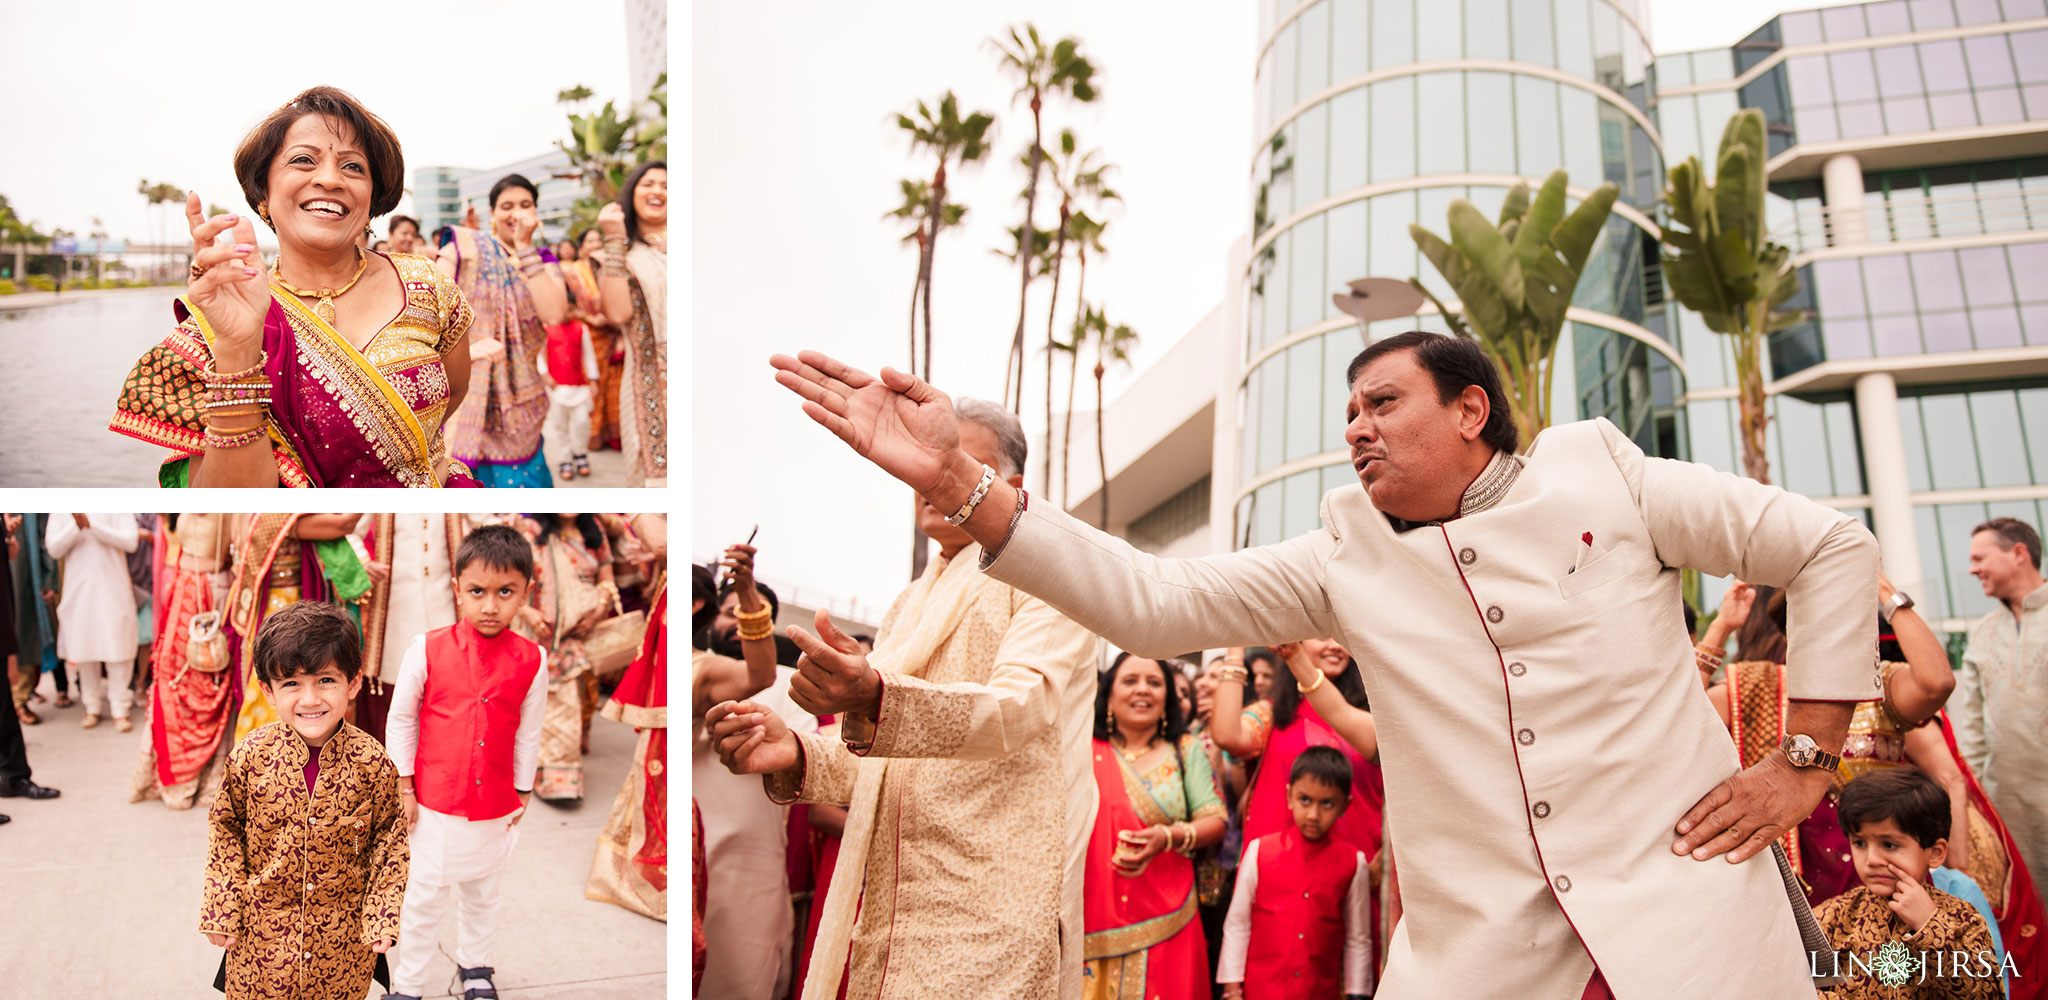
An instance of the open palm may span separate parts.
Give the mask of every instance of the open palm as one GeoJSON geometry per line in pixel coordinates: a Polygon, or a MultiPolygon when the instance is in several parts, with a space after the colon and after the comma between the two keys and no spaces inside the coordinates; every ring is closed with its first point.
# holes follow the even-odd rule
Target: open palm
{"type": "Polygon", "coordinates": [[[949,396],[911,375],[884,367],[879,379],[816,351],[803,351],[796,357],[775,354],[770,363],[778,370],[776,381],[805,398],[804,412],[863,456],[923,495],[939,485],[948,459],[959,447],[958,425],[949,396]]]}

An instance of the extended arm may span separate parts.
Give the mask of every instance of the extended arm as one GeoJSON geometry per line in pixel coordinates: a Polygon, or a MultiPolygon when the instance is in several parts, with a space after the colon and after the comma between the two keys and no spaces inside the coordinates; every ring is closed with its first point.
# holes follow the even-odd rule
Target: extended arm
{"type": "Polygon", "coordinates": [[[1371,714],[1350,704],[1333,682],[1329,682],[1318,667],[1304,656],[1301,647],[1297,645],[1290,649],[1286,661],[1301,690],[1308,691],[1314,688],[1306,697],[1308,702],[1337,733],[1368,759],[1377,757],[1377,740],[1375,723],[1371,714]]]}
{"type": "Polygon", "coordinates": [[[132,553],[138,548],[140,532],[136,518],[131,514],[122,514],[97,515],[92,519],[89,533],[95,540],[124,552],[132,553]]]}
{"type": "MultiPolygon", "coordinates": [[[[1943,707],[1958,685],[1944,645],[1915,608],[1907,607],[1892,612],[1889,621],[1909,669],[1892,672],[1887,694],[1899,716],[1914,724],[1929,721],[1943,707]]],[[[1881,592],[1888,597],[1893,589],[1884,581],[1881,592]]]]}
{"type": "Polygon", "coordinates": [[[1229,649],[1223,662],[1227,672],[1217,685],[1213,696],[1214,702],[1211,715],[1211,737],[1218,746],[1241,758],[1248,759],[1263,754],[1266,732],[1263,728],[1247,724],[1243,707],[1244,684],[1236,680],[1230,669],[1244,669],[1245,647],[1237,646],[1229,649]]]}
{"type": "Polygon", "coordinates": [[[522,702],[520,720],[514,739],[513,782],[515,791],[524,796],[532,792],[537,766],[545,706],[548,672],[545,660],[548,652],[541,650],[542,662],[522,702]]]}
{"type": "Polygon", "coordinates": [[[403,656],[397,676],[391,686],[391,705],[387,716],[385,745],[403,788],[411,789],[415,769],[418,741],[419,707],[423,692],[426,670],[425,637],[414,637],[403,656]]]}
{"type": "Polygon", "coordinates": [[[1216,983],[1223,988],[1225,998],[1241,997],[1249,939],[1252,902],[1256,893],[1258,863],[1257,858],[1258,840],[1247,845],[1239,865],[1231,903],[1223,927],[1224,936],[1217,963],[1216,983]]]}

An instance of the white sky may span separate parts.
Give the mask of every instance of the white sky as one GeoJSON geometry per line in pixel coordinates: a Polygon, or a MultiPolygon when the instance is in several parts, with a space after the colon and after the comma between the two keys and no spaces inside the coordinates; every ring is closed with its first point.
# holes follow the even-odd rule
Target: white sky
{"type": "MultiPolygon", "coordinates": [[[[964,107],[997,113],[997,158],[950,179],[955,199],[970,207],[966,226],[941,234],[935,281],[936,383],[953,395],[999,398],[1006,347],[1017,316],[1017,269],[992,253],[1016,222],[1030,122],[984,40],[1029,20],[1049,39],[1076,34],[1101,71],[1096,105],[1048,111],[1047,136],[1066,123],[1120,167],[1113,182],[1126,201],[1111,213],[1107,259],[1090,265],[1088,297],[1141,334],[1138,368],[1165,350],[1222,299],[1227,251],[1247,227],[1255,4],[1244,0],[1186,0],[1162,20],[1159,7],[1077,2],[872,3],[805,6],[799,19],[783,4],[697,4],[694,29],[695,147],[693,558],[704,561],[760,524],[760,573],[785,591],[798,584],[810,601],[857,601],[876,617],[908,579],[909,492],[864,463],[801,414],[796,398],[773,383],[766,359],[771,352],[818,348],[871,371],[907,362],[908,316],[917,255],[883,213],[896,206],[898,178],[929,175],[929,159],[909,155],[892,115],[952,87],[964,107]]],[[[1651,28],[1658,52],[1729,46],[1788,6],[1757,0],[1655,0],[1651,28]]],[[[1043,342],[1046,282],[1035,284],[1026,343],[1043,342]]],[[[1026,430],[1035,434],[1042,401],[1026,405],[1026,430]]],[[[1072,302],[1072,268],[1061,284],[1064,303],[1072,302]]],[[[1053,222],[1041,188],[1041,226],[1053,222]]],[[[1043,399],[1032,380],[1026,400],[1043,399]]]]}
{"type": "MultiPolygon", "coordinates": [[[[555,93],[581,82],[603,99],[629,103],[624,7],[618,0],[571,4],[540,0],[358,0],[342,4],[190,4],[143,0],[100,2],[8,2],[0,10],[0,135],[0,188],[17,212],[46,232],[59,226],[84,235],[98,215],[112,237],[154,242],[159,230],[170,240],[186,233],[180,205],[149,210],[135,189],[139,179],[176,184],[232,211],[247,211],[232,169],[233,148],[249,127],[304,88],[324,83],[345,89],[392,126],[403,144],[408,187],[417,165],[488,167],[547,152],[569,127],[555,93]]],[[[409,195],[398,210],[411,213],[409,195]]]]}

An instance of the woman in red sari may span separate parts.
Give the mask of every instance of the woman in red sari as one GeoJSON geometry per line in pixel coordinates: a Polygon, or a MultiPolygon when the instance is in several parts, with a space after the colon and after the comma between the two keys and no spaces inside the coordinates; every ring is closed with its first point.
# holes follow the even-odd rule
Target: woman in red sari
{"type": "Polygon", "coordinates": [[[1091,758],[1100,804],[1087,847],[1084,889],[1084,995],[1090,1000],[1196,1000],[1211,994],[1206,940],[1197,913],[1194,853],[1222,839],[1227,817],[1205,754],[1186,732],[1175,691],[1161,662],[1120,654],[1099,683],[1091,758]]]}
{"type": "Polygon", "coordinates": [[[371,218],[392,212],[404,192],[401,146],[389,127],[338,88],[311,87],[268,116],[243,139],[233,161],[248,205],[278,235],[279,257],[266,268],[257,250],[254,225],[248,216],[203,217],[196,191],[185,202],[195,252],[189,285],[173,306],[179,328],[142,356],[125,382],[110,429],[172,450],[158,476],[163,486],[242,487],[294,486],[391,487],[476,486],[467,469],[450,458],[441,428],[466,394],[471,368],[464,338],[472,315],[463,294],[425,258],[369,252],[356,243],[371,218]]]}
{"type": "Polygon", "coordinates": [[[602,713],[607,718],[636,726],[638,737],[633,766],[619,792],[599,842],[586,885],[586,897],[615,904],[652,918],[666,921],[667,814],[666,809],[666,647],[667,643],[665,578],[658,584],[640,653],[624,674],[602,713]]]}
{"type": "Polygon", "coordinates": [[[148,737],[143,746],[131,802],[158,795],[171,810],[191,809],[209,766],[219,752],[233,714],[234,679],[226,657],[211,663],[192,664],[191,620],[203,614],[214,615],[216,629],[228,582],[226,573],[229,542],[225,513],[175,513],[174,540],[165,547],[156,578],[157,629],[151,655],[153,674],[149,699],[148,737]]]}
{"type": "MultiPolygon", "coordinates": [[[[1384,788],[1380,769],[1372,756],[1353,744],[1305,699],[1291,663],[1299,658],[1314,666],[1347,704],[1362,710],[1367,705],[1362,679],[1347,650],[1333,639],[1312,639],[1275,646],[1274,650],[1291,668],[1274,671],[1271,701],[1242,707],[1242,687],[1225,683],[1218,688],[1211,729],[1218,744],[1242,759],[1258,758],[1243,819],[1244,844],[1292,826],[1286,799],[1286,782],[1295,757],[1309,746],[1332,746],[1345,753],[1353,768],[1353,801],[1330,835],[1375,858],[1380,850],[1384,788]]],[[[1243,662],[1243,650],[1234,650],[1226,662],[1243,662]]]]}

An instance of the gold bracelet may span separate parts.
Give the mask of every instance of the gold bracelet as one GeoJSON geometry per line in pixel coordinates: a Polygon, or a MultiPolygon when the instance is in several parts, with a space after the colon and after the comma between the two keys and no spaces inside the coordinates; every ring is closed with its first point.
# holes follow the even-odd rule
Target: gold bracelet
{"type": "Polygon", "coordinates": [[[253,382],[260,381],[267,385],[269,379],[264,367],[267,363],[267,351],[259,350],[259,362],[254,367],[231,373],[220,373],[213,367],[214,363],[210,358],[201,370],[202,380],[209,384],[218,383],[253,382]]]}
{"type": "Polygon", "coordinates": [[[768,639],[774,635],[774,627],[772,621],[756,623],[742,621],[736,630],[739,638],[746,641],[768,639]]]}
{"type": "Polygon", "coordinates": [[[764,603],[760,610],[753,612],[749,612],[741,608],[736,607],[733,613],[735,618],[741,622],[760,621],[767,621],[773,618],[773,609],[764,603]]]}
{"type": "Polygon", "coordinates": [[[1318,669],[1315,674],[1315,681],[1310,686],[1299,688],[1299,694],[1304,698],[1310,695],[1324,684],[1328,676],[1318,669]]]}

